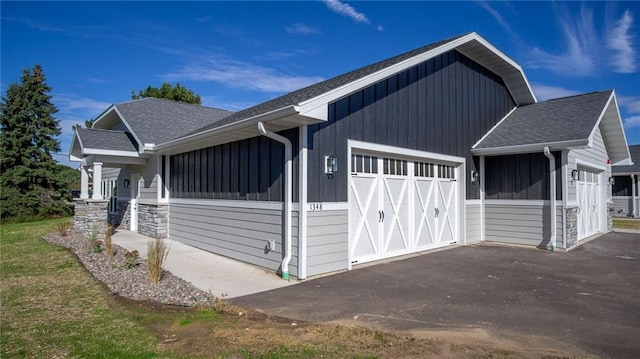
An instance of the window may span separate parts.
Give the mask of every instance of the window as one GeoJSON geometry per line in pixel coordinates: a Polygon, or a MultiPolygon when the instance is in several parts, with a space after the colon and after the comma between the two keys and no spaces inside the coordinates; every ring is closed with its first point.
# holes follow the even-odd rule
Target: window
{"type": "Polygon", "coordinates": [[[451,179],[455,179],[455,168],[454,166],[446,165],[438,165],[438,177],[440,178],[451,179]]]}
{"type": "Polygon", "coordinates": [[[407,176],[407,161],[403,160],[388,158],[383,158],[383,173],[388,175],[392,175],[407,176]]]}
{"type": "Polygon", "coordinates": [[[356,154],[352,154],[351,171],[353,173],[357,173],[374,174],[378,173],[378,159],[376,156],[372,156],[356,154]]]}
{"type": "Polygon", "coordinates": [[[415,162],[414,169],[414,176],[419,177],[435,177],[435,167],[436,165],[432,163],[422,162],[415,162]]]}

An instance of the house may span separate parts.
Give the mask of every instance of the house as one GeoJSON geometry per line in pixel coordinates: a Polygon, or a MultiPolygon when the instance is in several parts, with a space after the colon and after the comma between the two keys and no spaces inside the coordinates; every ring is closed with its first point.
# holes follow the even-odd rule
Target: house
{"type": "Polygon", "coordinates": [[[629,148],[633,165],[619,166],[613,167],[613,186],[612,191],[614,207],[614,216],[640,218],[640,200],[639,196],[640,182],[640,145],[631,145],[629,148]]]}
{"type": "Polygon", "coordinates": [[[82,198],[76,201],[76,228],[81,230],[108,216],[121,226],[155,238],[167,237],[199,248],[277,271],[286,279],[290,275],[300,278],[351,268],[359,264],[441,247],[488,241],[523,244],[556,250],[574,248],[582,239],[611,230],[611,165],[629,163],[629,153],[614,90],[609,90],[537,103],[522,67],[474,32],[432,44],[364,67],[234,113],[221,110],[150,98],[114,105],[98,117],[92,129],[77,130],[71,148],[70,159],[82,162],[82,198]],[[103,188],[88,199],[89,171],[95,188],[103,188]]]}

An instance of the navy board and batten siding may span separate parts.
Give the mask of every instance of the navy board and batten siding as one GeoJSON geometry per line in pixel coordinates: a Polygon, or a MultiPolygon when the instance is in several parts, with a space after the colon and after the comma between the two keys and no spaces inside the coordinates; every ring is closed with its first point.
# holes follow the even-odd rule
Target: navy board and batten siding
{"type": "MultiPolygon", "coordinates": [[[[523,154],[485,157],[485,183],[486,199],[493,200],[550,200],[550,182],[549,159],[542,153],[523,154]]],[[[556,200],[562,200],[562,178],[561,171],[562,163],[561,152],[556,151],[551,153],[555,156],[556,188],[556,200]]]]}
{"type": "MultiPolygon", "coordinates": [[[[308,201],[313,202],[347,202],[348,177],[347,140],[349,139],[462,157],[466,158],[466,171],[478,170],[478,161],[473,158],[470,151],[471,147],[509,112],[514,108],[515,104],[502,79],[492,72],[453,49],[431,59],[329,104],[328,122],[309,126],[308,143],[308,201]],[[333,155],[338,157],[338,172],[331,178],[325,175],[323,166],[324,156],[333,155]]],[[[466,199],[479,199],[479,186],[469,181],[466,185],[466,199]]]]}
{"type": "MultiPolygon", "coordinates": [[[[251,203],[245,202],[246,206],[239,206],[232,204],[215,204],[211,201],[203,200],[196,200],[190,201],[178,200],[172,202],[169,207],[170,224],[169,229],[170,238],[191,246],[273,270],[279,270],[283,256],[282,236],[283,232],[282,208],[251,208],[251,203]],[[271,250],[267,247],[269,241],[276,241],[275,249],[271,250]]],[[[294,276],[298,276],[298,211],[292,211],[292,256],[289,273],[294,276]]]]}
{"type": "MultiPolygon", "coordinates": [[[[178,154],[170,156],[170,198],[213,199],[249,201],[273,201],[280,202],[284,200],[283,182],[284,148],[282,144],[263,136],[258,136],[252,138],[178,154]]],[[[279,132],[293,143],[293,202],[298,201],[298,129],[279,132]]]]}

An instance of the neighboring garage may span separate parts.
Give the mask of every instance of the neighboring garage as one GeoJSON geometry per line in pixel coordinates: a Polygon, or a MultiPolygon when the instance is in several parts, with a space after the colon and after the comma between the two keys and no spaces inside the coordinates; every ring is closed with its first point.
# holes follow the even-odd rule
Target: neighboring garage
{"type": "Polygon", "coordinates": [[[460,200],[463,187],[457,179],[462,171],[464,159],[411,151],[414,156],[402,156],[403,152],[410,154],[404,149],[395,149],[391,152],[382,152],[382,146],[351,141],[351,160],[349,201],[350,241],[349,245],[351,265],[377,260],[440,247],[458,243],[460,230],[460,200]]]}
{"type": "Polygon", "coordinates": [[[576,194],[578,206],[577,220],[578,232],[578,240],[582,240],[595,234],[600,231],[603,206],[600,205],[603,194],[602,189],[607,187],[601,185],[600,174],[594,172],[589,170],[581,170],[579,173],[579,180],[576,181],[576,194]]]}

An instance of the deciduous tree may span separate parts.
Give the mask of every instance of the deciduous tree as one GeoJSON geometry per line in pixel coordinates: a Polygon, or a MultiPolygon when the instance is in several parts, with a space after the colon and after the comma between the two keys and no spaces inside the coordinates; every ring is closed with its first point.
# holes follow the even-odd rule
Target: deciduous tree
{"type": "Polygon", "coordinates": [[[174,86],[168,83],[164,83],[159,87],[152,87],[150,86],[143,90],[138,91],[137,95],[133,90],[132,93],[132,99],[135,100],[142,98],[149,97],[162,98],[182,102],[200,105],[201,103],[201,97],[192,91],[181,85],[179,83],[174,86]]]}

